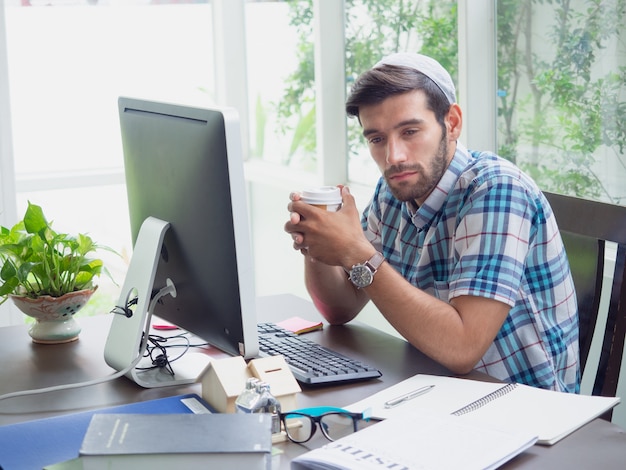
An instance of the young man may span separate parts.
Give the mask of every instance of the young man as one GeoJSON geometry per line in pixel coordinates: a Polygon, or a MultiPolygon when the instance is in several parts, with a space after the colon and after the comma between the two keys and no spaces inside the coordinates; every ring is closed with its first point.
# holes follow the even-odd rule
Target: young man
{"type": "Polygon", "coordinates": [[[291,194],[290,219],[284,226],[305,258],[305,283],[315,305],[331,325],[351,321],[370,299],[395,329],[415,347],[456,373],[463,374],[476,369],[504,381],[519,382],[547,389],[579,392],[578,327],[576,298],[569,267],[556,222],[548,202],[532,180],[511,163],[489,152],[470,152],[458,142],[462,126],[462,116],[451,77],[437,61],[423,55],[402,53],[386,57],[356,80],[346,106],[348,114],[358,118],[371,153],[382,174],[360,222],[354,199],[347,187],[342,187],[343,207],[337,212],[327,212],[299,201],[299,194],[291,194]]]}

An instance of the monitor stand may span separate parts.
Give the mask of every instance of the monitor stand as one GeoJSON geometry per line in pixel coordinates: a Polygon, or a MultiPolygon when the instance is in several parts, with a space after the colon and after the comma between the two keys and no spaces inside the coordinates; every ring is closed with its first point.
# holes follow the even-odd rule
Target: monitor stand
{"type": "Polygon", "coordinates": [[[204,354],[188,352],[171,364],[174,373],[173,377],[165,368],[151,368],[152,364],[149,358],[144,358],[154,307],[157,301],[165,295],[177,296],[174,284],[168,278],[167,285],[155,292],[154,282],[164,237],[170,223],[150,216],[143,223],[137,237],[130,265],[120,295],[105,346],[104,354],[106,363],[118,371],[126,370],[126,376],[141,386],[151,388],[195,383],[210,361],[210,357],[204,354]],[[135,298],[137,304],[131,305],[135,298]]]}

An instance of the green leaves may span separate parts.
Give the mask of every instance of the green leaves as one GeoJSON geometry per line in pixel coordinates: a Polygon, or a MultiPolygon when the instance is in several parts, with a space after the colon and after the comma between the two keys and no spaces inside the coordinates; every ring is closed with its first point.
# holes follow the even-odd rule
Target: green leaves
{"type": "MultiPolygon", "coordinates": [[[[27,210],[23,220],[24,220],[24,226],[27,232],[33,234],[37,234],[46,230],[49,226],[47,221],[40,206],[34,205],[29,202],[27,210]]],[[[42,238],[45,238],[45,234],[41,234],[42,238]]]]}
{"type": "Polygon", "coordinates": [[[54,231],[44,215],[42,208],[29,202],[24,218],[10,229],[1,226],[0,233],[0,278],[3,282],[0,286],[0,303],[4,303],[10,294],[26,295],[33,298],[44,295],[58,297],[70,292],[94,287],[94,281],[105,269],[102,260],[88,256],[101,248],[111,250],[97,245],[89,236],[80,233],[76,237],[54,231]]]}
{"type": "Polygon", "coordinates": [[[611,184],[606,184],[605,168],[610,168],[616,179],[626,170],[623,155],[626,144],[626,128],[623,124],[626,117],[626,70],[618,59],[626,9],[626,1],[585,0],[580,2],[528,0],[497,0],[498,83],[499,93],[498,113],[501,142],[498,153],[515,162],[532,174],[540,187],[545,190],[620,203],[620,196],[611,184]]]}
{"type": "MultiPolygon", "coordinates": [[[[456,78],[458,64],[457,2],[453,0],[411,0],[407,1],[389,0],[345,0],[345,44],[337,44],[337,47],[344,47],[346,52],[346,86],[350,85],[358,75],[371,67],[384,55],[399,51],[419,51],[435,58],[456,78]]],[[[290,23],[298,29],[297,57],[299,62],[295,70],[285,79],[282,95],[275,107],[277,116],[278,129],[282,135],[292,135],[289,153],[282,163],[286,165],[298,166],[302,169],[314,168],[317,160],[316,144],[315,101],[315,75],[313,29],[313,0],[286,0],[289,6],[290,23]]],[[[349,150],[353,158],[359,158],[363,144],[360,126],[352,126],[348,128],[349,150]]]]}

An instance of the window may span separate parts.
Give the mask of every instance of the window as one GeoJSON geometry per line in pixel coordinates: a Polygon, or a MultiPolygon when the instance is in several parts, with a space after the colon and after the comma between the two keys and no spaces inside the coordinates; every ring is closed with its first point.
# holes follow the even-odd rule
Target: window
{"type": "MultiPolygon", "coordinates": [[[[384,55],[398,51],[420,51],[436,58],[456,77],[458,49],[457,44],[457,12],[456,1],[414,0],[404,2],[373,0],[346,0],[344,10],[338,13],[344,15],[345,71],[346,94],[350,85],[359,74],[369,68],[384,55]]],[[[315,148],[316,130],[314,126],[314,117],[309,114],[315,94],[314,54],[312,41],[314,17],[314,0],[288,0],[290,21],[295,28],[298,43],[296,48],[298,61],[285,83],[279,108],[281,118],[298,121],[296,130],[297,144],[303,147],[306,164],[312,166],[320,152],[315,148]]],[[[348,124],[348,178],[351,182],[370,185],[378,179],[379,172],[371,159],[362,139],[358,122],[351,120],[348,124]]],[[[287,158],[285,164],[298,165],[287,158]]]]}
{"type": "MultiPolygon", "coordinates": [[[[335,1],[305,0],[265,1],[241,0],[49,0],[45,2],[6,0],[3,7],[8,58],[14,164],[17,176],[18,212],[24,212],[27,199],[41,204],[60,230],[89,231],[94,239],[119,251],[124,256],[110,262],[114,277],[121,285],[131,251],[116,103],[119,94],[202,105],[225,104],[239,108],[249,159],[247,172],[259,294],[290,292],[304,294],[300,255],[293,253],[283,228],[289,191],[311,184],[351,183],[359,206],[366,204],[379,173],[363,142],[357,121],[346,120],[343,103],[353,79],[383,55],[398,50],[418,50],[438,58],[452,73],[465,117],[463,141],[472,149],[497,151],[529,171],[543,188],[619,202],[626,200],[624,148],[625,144],[626,82],[623,22],[625,0],[549,2],[501,0],[355,0],[335,1]]],[[[117,299],[117,287],[102,287],[100,295],[110,295],[101,305],[117,299]]],[[[0,101],[0,128],[9,108],[0,101]]]]}
{"type": "MultiPolygon", "coordinates": [[[[88,1],[31,2],[32,6],[8,5],[5,10],[14,161],[16,175],[18,215],[23,215],[28,200],[40,205],[59,231],[84,232],[86,226],[93,239],[120,252],[121,258],[102,252],[103,257],[117,284],[122,285],[131,249],[116,97],[123,95],[167,101],[211,105],[215,102],[211,5],[206,2],[88,1]]],[[[103,276],[98,292],[88,306],[87,314],[107,312],[117,299],[119,287],[103,276]]]]}
{"type": "Polygon", "coordinates": [[[261,158],[264,162],[287,166],[301,171],[315,172],[315,96],[312,89],[314,80],[312,26],[310,22],[312,17],[311,2],[301,1],[284,2],[280,1],[270,1],[266,2],[248,1],[246,5],[245,21],[250,129],[250,150],[252,158],[261,158]]]}
{"type": "Polygon", "coordinates": [[[626,16],[626,1],[599,2],[592,0],[575,0],[564,2],[547,2],[499,0],[497,4],[498,146],[500,154],[515,162],[532,175],[542,189],[626,205],[626,189],[623,183],[626,177],[626,50],[623,24],[626,16]]]}
{"type": "MultiPolygon", "coordinates": [[[[346,63],[348,88],[361,72],[369,68],[384,56],[394,52],[407,51],[419,52],[436,58],[451,74],[455,82],[457,78],[458,48],[457,43],[457,2],[434,0],[427,1],[413,0],[405,2],[381,2],[377,0],[354,0],[346,2],[346,63]]],[[[370,185],[377,181],[380,174],[378,169],[373,163],[363,139],[358,121],[351,119],[349,123],[349,181],[370,185]]]]}
{"type": "MultiPolygon", "coordinates": [[[[311,184],[337,184],[352,180],[372,185],[378,175],[358,134],[349,131],[356,144],[348,151],[343,102],[346,90],[338,87],[372,64],[374,56],[397,48],[432,45],[438,34],[453,46],[446,55],[454,65],[456,34],[456,2],[427,1],[426,9],[413,16],[413,8],[425,2],[391,2],[380,10],[381,0],[334,2],[306,0],[274,1],[219,0],[198,2],[104,0],[67,2],[51,0],[54,6],[20,7],[16,1],[6,6],[6,29],[13,118],[14,159],[17,172],[18,212],[24,211],[27,199],[41,203],[57,227],[69,231],[88,230],[95,240],[119,250],[123,257],[106,262],[118,283],[122,284],[130,254],[129,233],[116,103],[119,94],[173,101],[238,105],[252,163],[260,162],[262,169],[248,170],[251,224],[254,235],[258,293],[292,292],[304,295],[300,255],[292,251],[282,229],[289,191],[311,184]],[[384,41],[383,36],[359,36],[358,26],[371,32],[376,21],[390,21],[385,34],[409,24],[407,31],[394,36],[399,44],[386,43],[384,50],[364,49],[369,41],[384,41]],[[332,71],[316,77],[316,66],[327,72],[330,63],[332,71]],[[266,270],[269,265],[278,267],[269,277],[266,270]],[[245,35],[246,40],[243,48],[237,42],[245,35]],[[240,69],[240,58],[245,56],[245,66],[240,69]],[[433,26],[437,35],[427,34],[433,26]],[[347,56],[343,44],[349,44],[347,56]]],[[[100,312],[108,311],[118,288],[101,286],[99,295],[107,294],[95,309],[100,312]]],[[[355,193],[358,203],[366,203],[370,191],[365,190],[362,197],[355,193]]]]}

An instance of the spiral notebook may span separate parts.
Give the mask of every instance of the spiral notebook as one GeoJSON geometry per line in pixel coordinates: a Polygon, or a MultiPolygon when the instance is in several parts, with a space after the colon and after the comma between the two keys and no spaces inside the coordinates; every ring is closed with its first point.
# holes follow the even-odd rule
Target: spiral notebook
{"type": "Polygon", "coordinates": [[[505,428],[509,426],[513,429],[522,429],[538,434],[538,444],[552,445],[582,426],[605,413],[620,403],[620,397],[602,397],[556,392],[537,388],[522,384],[507,384],[478,381],[460,378],[419,374],[347,407],[351,411],[360,412],[370,408],[372,417],[383,419],[401,415],[408,410],[421,409],[452,414],[464,420],[505,428]]]}

